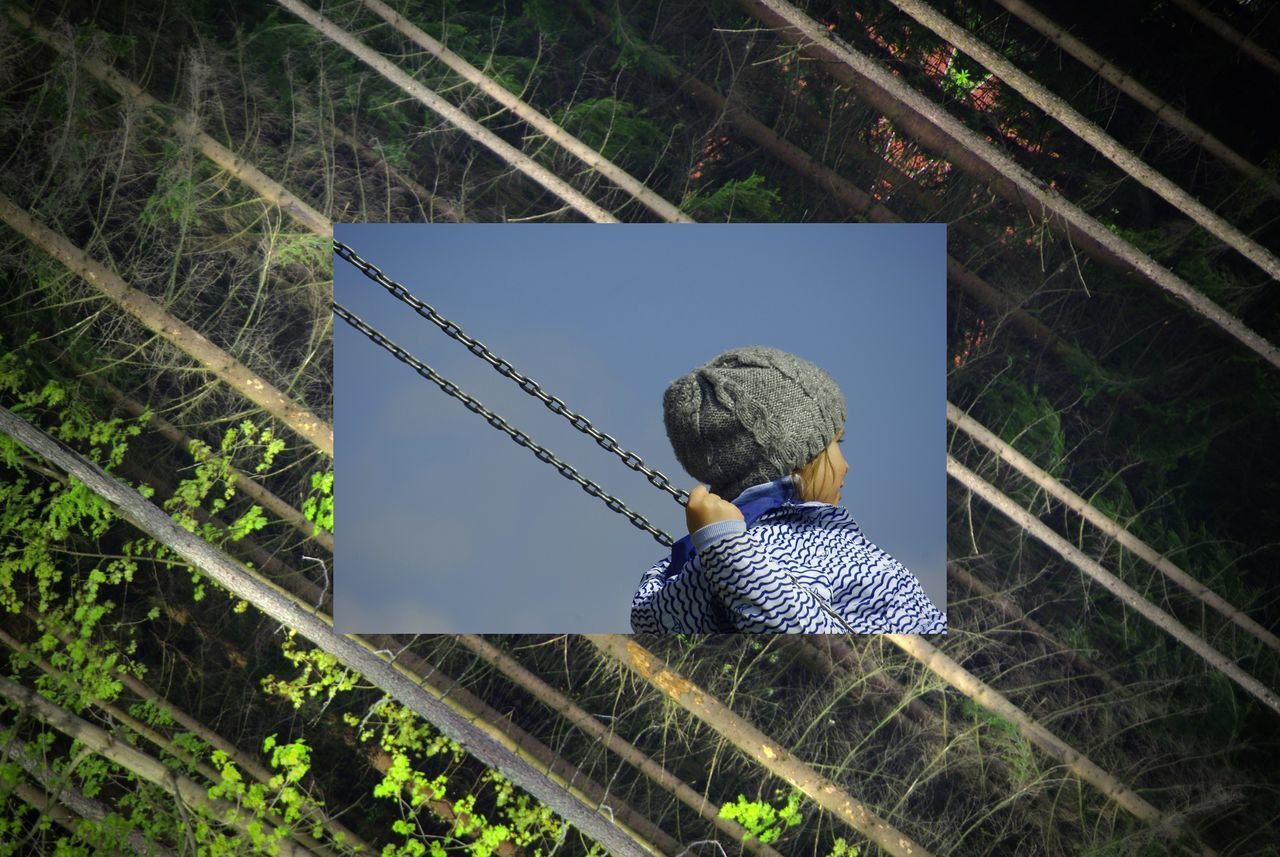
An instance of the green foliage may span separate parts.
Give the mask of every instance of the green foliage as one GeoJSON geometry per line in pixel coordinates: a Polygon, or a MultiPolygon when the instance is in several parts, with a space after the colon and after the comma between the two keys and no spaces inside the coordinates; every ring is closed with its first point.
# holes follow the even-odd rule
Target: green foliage
{"type": "Polygon", "coordinates": [[[267,520],[261,508],[254,504],[250,509],[230,524],[227,531],[229,538],[233,541],[238,541],[266,526],[267,520]]]}
{"type": "Polygon", "coordinates": [[[332,258],[332,243],[329,239],[308,232],[284,236],[276,247],[271,261],[273,265],[280,266],[298,264],[309,270],[331,270],[332,258]]]}
{"type": "Polygon", "coordinates": [[[1125,392],[1135,389],[1138,384],[1137,380],[1112,370],[1103,368],[1098,362],[1079,350],[1071,349],[1060,355],[1068,369],[1073,375],[1080,393],[1082,405],[1088,406],[1100,395],[1116,397],[1125,392]]]}
{"type": "Polygon", "coordinates": [[[1015,786],[1025,785],[1032,780],[1036,772],[1035,761],[1030,743],[1023,737],[1014,723],[978,705],[968,698],[963,696],[958,703],[962,714],[974,722],[989,727],[980,733],[982,741],[994,756],[1002,760],[1008,767],[1010,779],[1015,786]]]}
{"type": "Polygon", "coordinates": [[[959,67],[953,62],[948,69],[943,80],[944,89],[961,96],[966,95],[977,87],[982,81],[971,80],[971,71],[959,67]]]}
{"type": "Polygon", "coordinates": [[[197,183],[192,176],[183,176],[166,181],[162,179],[144,205],[138,216],[139,224],[150,227],[158,227],[174,224],[185,226],[190,225],[199,225],[197,190],[197,183]]]}
{"type": "Polygon", "coordinates": [[[618,55],[613,64],[613,70],[618,72],[629,71],[640,71],[660,77],[672,77],[676,75],[676,64],[673,57],[640,38],[633,35],[631,27],[626,21],[617,5],[611,5],[609,17],[610,34],[618,51],[618,55]]]}
{"type": "Polygon", "coordinates": [[[228,801],[233,805],[220,820],[240,827],[247,835],[249,844],[257,853],[276,854],[280,844],[303,819],[304,813],[320,805],[305,798],[294,785],[309,769],[309,749],[302,740],[284,745],[276,745],[276,735],[271,735],[264,741],[264,752],[271,752],[271,765],[281,770],[265,784],[257,782],[247,783],[227,754],[221,750],[215,750],[211,755],[212,764],[219,774],[220,780],[208,789],[209,797],[228,801]]]}
{"type": "Polygon", "coordinates": [[[277,455],[285,449],[285,442],[274,435],[270,428],[259,430],[252,421],[247,420],[225,430],[217,452],[202,441],[192,440],[189,450],[195,465],[182,480],[164,506],[178,524],[215,545],[221,545],[228,541],[239,541],[267,526],[269,521],[260,507],[253,505],[243,512],[224,529],[211,522],[202,523],[196,511],[202,509],[213,515],[223,512],[236,495],[236,468],[262,473],[271,467],[277,455]]]}
{"type": "Polygon", "coordinates": [[[336,657],[320,649],[302,649],[296,643],[296,632],[291,629],[282,643],[282,652],[285,658],[302,671],[292,679],[281,679],[272,674],[262,679],[262,687],[268,692],[285,697],[298,709],[306,700],[325,694],[326,703],[339,694],[353,689],[359,679],[358,675],[345,668],[339,673],[339,662],[336,657]]]}
{"type": "Polygon", "coordinates": [[[999,415],[997,419],[986,421],[988,425],[998,426],[1000,437],[1052,475],[1059,475],[1066,449],[1066,440],[1059,412],[1041,391],[1038,384],[1032,383],[1029,388],[1016,379],[1001,375],[992,382],[984,397],[982,410],[999,415]]]}
{"type": "Polygon", "coordinates": [[[712,222],[777,222],[782,219],[782,201],[778,192],[766,187],[764,177],[754,172],[748,178],[728,180],[708,196],[701,191],[693,193],[682,202],[681,207],[686,213],[700,220],[712,222]]]}
{"type": "MultiPolygon", "coordinates": [[[[403,814],[391,829],[405,840],[385,847],[383,854],[433,854],[439,843],[433,840],[427,852],[415,820],[416,813],[426,805],[447,805],[454,818],[450,834],[468,840],[463,852],[472,857],[489,857],[507,840],[522,848],[559,840],[565,830],[563,824],[546,808],[516,788],[496,771],[484,771],[476,788],[461,791],[451,772],[465,759],[463,748],[404,707],[383,696],[362,719],[347,711],[341,720],[354,730],[360,743],[374,742],[391,760],[372,796],[390,801],[403,814]],[[479,805],[483,798],[493,811],[486,811],[479,805]],[[428,766],[436,768],[433,774],[423,769],[428,766]]],[[[262,682],[266,691],[285,697],[297,708],[322,696],[326,708],[339,695],[353,690],[360,679],[324,652],[299,649],[291,632],[283,644],[283,655],[301,671],[291,679],[270,676],[262,682]]],[[[272,738],[265,750],[280,752],[272,738]]]]}
{"type": "Polygon", "coordinates": [[[528,84],[536,69],[535,61],[532,57],[492,54],[483,70],[487,76],[509,91],[518,96],[524,96],[528,84]]]}
{"type": "Polygon", "coordinates": [[[556,122],[597,150],[607,159],[617,161],[624,166],[630,163],[653,163],[665,138],[657,126],[646,117],[644,109],[612,97],[587,98],[559,112],[556,122]]]}
{"type": "Polygon", "coordinates": [[[362,742],[378,737],[381,748],[391,756],[391,764],[373,791],[374,797],[391,799],[407,814],[392,827],[408,839],[392,854],[417,853],[416,829],[411,820],[412,814],[425,804],[447,805],[454,820],[449,834],[468,839],[464,852],[471,857],[490,857],[504,841],[522,847],[558,840],[563,833],[563,825],[548,808],[532,800],[494,770],[484,771],[479,786],[491,785],[494,813],[486,814],[478,805],[480,789],[456,797],[456,786],[447,772],[430,776],[414,765],[411,756],[425,761],[444,753],[455,764],[462,760],[462,748],[421,721],[410,711],[385,699],[376,707],[381,721],[377,729],[365,729],[352,714],[345,717],[348,724],[360,728],[359,737],[362,742]]]}
{"type": "MultiPolygon", "coordinates": [[[[75,479],[52,477],[25,451],[12,442],[0,445],[0,526],[10,537],[0,546],[0,606],[17,613],[26,606],[39,615],[38,636],[9,662],[22,670],[40,656],[57,670],[34,678],[35,689],[53,702],[77,713],[91,705],[114,702],[123,690],[122,671],[141,677],[143,667],[133,659],[135,622],[122,622],[119,609],[143,562],[174,565],[171,551],[149,538],[115,532],[116,519],[108,505],[75,479]]],[[[310,748],[300,741],[268,744],[271,764],[279,771],[267,784],[245,785],[234,765],[193,734],[178,731],[171,739],[178,752],[167,764],[189,770],[200,758],[212,758],[221,778],[209,793],[232,801],[236,807],[230,818],[180,818],[156,812],[154,806],[173,803],[143,794],[147,787],[134,785],[115,800],[117,813],[87,827],[83,835],[91,853],[118,853],[128,831],[138,831],[153,842],[182,841],[190,822],[206,855],[246,854],[246,840],[256,853],[274,853],[292,824],[302,824],[314,809],[296,785],[310,766],[310,748]],[[246,822],[248,834],[227,836],[218,825],[231,820],[246,822]]],[[[224,530],[198,521],[195,510],[224,511],[235,498],[233,466],[264,472],[285,448],[283,440],[248,420],[225,430],[217,449],[196,441],[190,450],[193,463],[166,506],[180,524],[216,543],[242,539],[268,523],[261,507],[247,506],[224,530]]],[[[87,399],[63,380],[45,376],[43,367],[16,349],[0,355],[0,391],[29,422],[53,426],[52,433],[109,469],[119,466],[149,415],[133,420],[97,418],[87,399]]],[[[90,797],[101,793],[111,781],[128,782],[133,776],[99,756],[76,757],[74,784],[90,797]]],[[[152,702],[130,705],[131,713],[155,728],[172,726],[172,717],[152,702]]],[[[317,665],[339,690],[346,685],[331,660],[317,665]]],[[[193,599],[203,598],[202,577],[195,572],[193,599]]],[[[153,605],[144,622],[159,617],[161,610],[153,605]]]]}
{"type": "Polygon", "coordinates": [[[530,20],[538,32],[553,39],[561,38],[579,30],[578,15],[589,15],[593,12],[585,0],[526,0],[523,5],[523,12],[530,20]]]}
{"type": "MultiPolygon", "coordinates": [[[[118,635],[110,642],[97,642],[99,627],[112,621],[120,598],[132,582],[139,564],[132,556],[97,556],[93,548],[106,538],[117,517],[107,503],[74,478],[53,476],[32,455],[11,442],[0,444],[4,462],[0,467],[0,530],[8,536],[0,546],[0,607],[14,615],[26,607],[39,616],[39,636],[15,662],[26,663],[43,656],[59,671],[35,680],[40,693],[77,713],[95,701],[113,701],[122,689],[119,670],[139,671],[128,659],[134,647],[130,632],[118,635]],[[67,562],[67,550],[81,546],[84,562],[67,562]]],[[[19,349],[0,354],[0,389],[12,402],[9,408],[37,426],[54,425],[50,432],[109,470],[121,463],[131,439],[139,434],[141,420],[98,419],[65,381],[47,376],[47,370],[19,349]]]]}
{"type": "Polygon", "coordinates": [[[313,473],[310,478],[311,492],[304,502],[302,511],[307,520],[313,522],[318,529],[330,533],[334,533],[334,503],[333,490],[334,472],[332,470],[322,473],[313,473]]]}
{"type": "MultiPolygon", "coordinates": [[[[743,826],[751,837],[758,838],[761,843],[770,844],[777,841],[786,829],[800,825],[804,819],[799,808],[802,797],[799,792],[793,790],[787,795],[784,805],[777,807],[762,801],[750,801],[741,793],[736,801],[722,805],[719,813],[720,817],[735,821],[743,826]]],[[[781,792],[775,792],[775,799],[781,799],[781,792]]]]}
{"type": "Polygon", "coordinates": [[[827,857],[859,857],[860,851],[858,847],[849,845],[843,837],[837,837],[833,843],[832,850],[828,853],[827,857]]]}

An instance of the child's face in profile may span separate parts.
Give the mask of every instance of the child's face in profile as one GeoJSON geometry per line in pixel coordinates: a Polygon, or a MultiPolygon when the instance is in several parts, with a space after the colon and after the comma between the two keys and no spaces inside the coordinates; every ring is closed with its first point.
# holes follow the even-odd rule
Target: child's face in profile
{"type": "Polygon", "coordinates": [[[841,488],[849,470],[849,467],[840,449],[843,436],[843,431],[823,452],[801,471],[805,499],[811,501],[815,500],[837,506],[841,498],[841,488]]]}

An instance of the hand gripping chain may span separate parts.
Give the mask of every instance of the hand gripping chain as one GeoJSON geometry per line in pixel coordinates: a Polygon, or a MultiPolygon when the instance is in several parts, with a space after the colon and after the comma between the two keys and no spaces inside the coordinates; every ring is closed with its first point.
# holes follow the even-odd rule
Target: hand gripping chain
{"type": "Polygon", "coordinates": [[[438,326],[446,335],[463,344],[474,354],[487,362],[502,375],[511,379],[526,393],[540,400],[550,410],[568,420],[575,429],[592,437],[600,447],[614,454],[629,468],[645,475],[651,484],[671,495],[683,506],[688,502],[688,492],[675,488],[664,474],[646,466],[640,457],[620,447],[616,439],[596,429],[588,419],[567,407],[564,401],[545,392],[538,382],[516,370],[508,361],[497,356],[481,342],[468,335],[456,324],[440,315],[433,307],[412,295],[405,286],[390,279],[377,267],[359,256],[348,244],[335,240],[333,244],[336,254],[350,263],[396,298],[410,307],[420,316],[438,326]]]}
{"type": "Polygon", "coordinates": [[[645,518],[605,491],[596,483],[584,477],[572,466],[559,460],[555,455],[522,432],[514,428],[500,416],[489,410],[478,401],[386,337],[381,333],[335,301],[333,307],[335,314],[402,362],[408,365],[424,378],[433,382],[444,392],[462,402],[469,410],[486,418],[490,425],[506,434],[520,446],[530,449],[538,459],[555,467],[560,474],[581,486],[586,493],[599,498],[613,511],[623,515],[635,526],[651,534],[663,547],[672,547],[673,541],[670,536],[657,528],[645,518]]]}

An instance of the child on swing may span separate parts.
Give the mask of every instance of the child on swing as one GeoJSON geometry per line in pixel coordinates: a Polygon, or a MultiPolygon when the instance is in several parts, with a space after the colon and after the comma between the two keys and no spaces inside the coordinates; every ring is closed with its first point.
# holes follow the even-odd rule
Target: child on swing
{"type": "Polygon", "coordinates": [[[686,513],[689,534],[645,574],[632,603],[631,622],[635,633],[759,632],[764,633],[944,633],[947,619],[930,601],[911,572],[865,537],[848,511],[838,505],[848,466],[839,449],[846,416],[846,402],[834,379],[811,362],[777,349],[756,346],[729,350],[670,384],[664,395],[664,423],[679,463],[702,484],[692,490],[686,513]]]}

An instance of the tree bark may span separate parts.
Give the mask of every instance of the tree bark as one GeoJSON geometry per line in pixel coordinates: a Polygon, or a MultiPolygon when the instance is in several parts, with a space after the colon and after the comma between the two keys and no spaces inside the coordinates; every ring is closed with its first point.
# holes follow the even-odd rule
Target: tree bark
{"type": "Polygon", "coordinates": [[[1189,140],[1259,185],[1270,196],[1280,199],[1280,185],[1265,171],[1243,157],[1189,118],[1168,101],[1161,98],[1068,32],[1062,27],[1021,0],[995,0],[999,5],[1053,42],[1057,46],[1147,109],[1160,121],[1180,132],[1189,140]]]}
{"type": "Polygon", "coordinates": [[[505,746],[537,766],[545,775],[572,792],[585,802],[606,812],[615,823],[643,841],[645,849],[660,854],[673,854],[682,850],[679,843],[645,816],[562,756],[443,672],[434,664],[408,650],[406,641],[390,635],[365,635],[370,645],[398,653],[395,662],[398,668],[463,717],[484,729],[505,746]]]}
{"type": "Polygon", "coordinates": [[[748,13],[798,47],[802,54],[821,63],[826,71],[861,95],[866,102],[890,118],[925,147],[934,150],[990,186],[993,191],[1026,210],[1033,217],[1048,222],[1050,213],[1063,225],[1074,244],[1105,263],[1131,275],[1137,275],[1182,300],[1200,316],[1221,328],[1275,367],[1280,369],[1280,350],[1173,273],[1116,236],[1076,206],[1065,200],[969,129],[863,55],[834,40],[829,33],[784,0],[739,0],[748,13]]]}
{"type": "Polygon", "coordinates": [[[782,857],[779,853],[756,837],[750,837],[741,825],[719,816],[718,807],[624,739],[554,688],[480,636],[468,634],[457,636],[463,644],[549,708],[562,716],[572,725],[598,740],[625,761],[638,769],[655,783],[691,808],[715,827],[730,836],[747,850],[763,857],[782,857]]]}
{"type": "Polygon", "coordinates": [[[469,137],[487,148],[503,160],[567,203],[591,221],[601,223],[618,223],[618,219],[520,151],[513,147],[430,89],[412,78],[383,56],[375,52],[328,20],[297,0],[276,0],[285,8],[305,21],[321,33],[364,62],[396,86],[464,132],[469,137]]]}
{"type": "Polygon", "coordinates": [[[425,215],[428,222],[434,221],[434,215],[437,210],[449,221],[457,223],[472,222],[452,203],[429,190],[410,176],[387,163],[386,159],[362,142],[354,134],[344,131],[335,124],[330,126],[335,137],[350,148],[359,156],[385,170],[387,174],[413,193],[419,202],[419,210],[425,215]],[[422,202],[425,198],[428,208],[423,211],[422,202]]]}
{"type": "Polygon", "coordinates": [[[584,636],[606,656],[630,669],[715,731],[772,774],[782,778],[805,795],[855,829],[894,857],[928,857],[929,852],[892,826],[836,784],[810,767],[693,683],[671,670],[664,662],[633,639],[620,635],[591,635],[584,636]]]}
{"type": "Polygon", "coordinates": [[[883,636],[910,655],[953,687],[984,708],[1012,723],[1029,742],[1063,764],[1079,778],[1098,789],[1108,798],[1142,821],[1151,824],[1169,824],[1170,820],[1149,803],[1026,714],[1005,697],[978,679],[919,635],[893,635],[883,636]]]}
{"type": "MultiPolygon", "coordinates": [[[[318,528],[299,511],[243,471],[232,467],[231,472],[235,486],[251,499],[305,536],[313,540],[332,555],[333,549],[333,535],[318,528]]],[[[101,376],[78,365],[67,354],[56,354],[54,359],[61,363],[76,379],[83,380],[100,391],[117,406],[136,417],[146,412],[146,406],[132,398],[101,376]]],[[[147,422],[151,428],[175,446],[184,450],[189,449],[192,440],[176,426],[153,412],[147,422]]],[[[51,346],[48,353],[55,353],[51,346]]]]}
{"type": "MultiPolygon", "coordinates": [[[[652,51],[650,55],[681,90],[798,173],[809,178],[830,195],[852,216],[878,223],[902,223],[900,216],[807,152],[784,139],[734,100],[723,96],[707,84],[675,66],[661,54],[652,51]]],[[[1034,341],[1069,359],[1084,357],[1079,350],[1067,343],[1015,303],[1012,299],[948,254],[947,259],[947,278],[997,314],[1008,315],[1017,328],[1034,341]]],[[[608,23],[602,15],[597,15],[597,25],[608,30],[608,23]]],[[[648,46],[638,45],[643,50],[648,46]]]]}
{"type": "Polygon", "coordinates": [[[1247,258],[1275,280],[1280,282],[1280,259],[1187,193],[1074,109],[1068,103],[1012,64],[977,38],[919,0],[890,0],[894,5],[942,38],[976,60],[1028,100],[1122,169],[1130,176],[1165,200],[1228,246],[1247,258]]]}
{"type": "MultiPolygon", "coordinates": [[[[17,794],[42,814],[47,815],[73,835],[77,835],[77,817],[90,821],[102,821],[111,811],[106,805],[98,800],[87,797],[80,791],[64,784],[54,796],[48,792],[57,775],[35,760],[26,756],[16,744],[10,744],[7,748],[8,757],[39,782],[43,788],[38,789],[20,780],[16,788],[17,794]]],[[[178,853],[169,847],[148,841],[138,830],[131,830],[126,839],[128,847],[136,854],[146,857],[178,857],[178,853]]]]}
{"type": "MultiPolygon", "coordinates": [[[[246,823],[227,821],[237,809],[229,801],[209,798],[204,788],[150,756],[117,740],[109,733],[66,711],[34,692],[7,678],[0,677],[0,695],[33,717],[72,738],[99,755],[129,770],[142,779],[168,791],[181,801],[207,811],[211,819],[246,833],[246,823]]],[[[286,857],[303,857],[312,853],[285,837],[279,840],[280,853],[286,857]]],[[[262,821],[263,833],[270,837],[274,834],[274,827],[262,821]]]]}
{"type": "MultiPolygon", "coordinates": [[[[213,768],[197,757],[180,748],[158,731],[133,717],[115,705],[96,700],[92,704],[133,732],[191,767],[211,784],[220,782],[220,775],[213,768]]],[[[339,857],[338,853],[328,846],[316,840],[299,826],[288,834],[303,848],[321,857],[339,857]]],[[[362,853],[373,855],[375,850],[344,829],[347,843],[362,853]]],[[[16,652],[25,652],[23,644],[0,629],[0,642],[16,652]]],[[[57,675],[60,671],[42,658],[33,657],[36,666],[48,675],[57,675]]],[[[313,805],[320,822],[327,827],[333,822],[324,811],[313,805]]],[[[283,821],[276,812],[268,812],[267,821],[278,828],[283,821]]],[[[198,734],[202,737],[210,731],[202,727],[198,734]]],[[[260,782],[265,785],[271,777],[268,773],[260,782]]],[[[64,643],[69,641],[65,634],[57,633],[64,643]]]]}
{"type": "MultiPolygon", "coordinates": [[[[326,238],[332,238],[332,228],[329,220],[305,202],[268,177],[247,161],[200,130],[198,119],[189,113],[167,107],[102,61],[93,57],[81,57],[78,61],[89,72],[112,88],[120,95],[164,116],[170,116],[167,123],[181,135],[192,139],[201,153],[253,189],[260,197],[278,207],[311,232],[326,238]]],[[[50,31],[32,20],[26,13],[10,6],[7,11],[15,21],[32,32],[40,40],[64,55],[73,49],[65,38],[50,31]]]]}
{"type": "Polygon", "coordinates": [[[0,217],[13,228],[81,277],[120,307],[168,342],[186,353],[213,375],[314,445],[327,456],[333,457],[333,431],[331,426],[244,366],[193,328],[175,318],[145,294],[130,287],[117,275],[73,245],[65,238],[35,220],[0,192],[0,217]]]}
{"type": "Polygon", "coordinates": [[[1280,639],[1133,534],[1093,506],[1086,500],[1040,468],[980,423],[948,401],[947,406],[948,421],[990,450],[1000,459],[1007,462],[1033,483],[1043,489],[1069,509],[1084,518],[1105,534],[1158,570],[1173,582],[1259,640],[1276,652],[1280,652],[1280,639]]]}
{"type": "MultiPolygon", "coordinates": [[[[273,775],[252,756],[245,753],[202,723],[182,712],[125,670],[120,670],[115,674],[130,690],[170,714],[174,721],[212,747],[224,751],[236,767],[266,786],[273,775]]],[[[188,764],[211,783],[218,783],[221,777],[212,767],[175,744],[161,733],[112,704],[94,700],[94,705],[152,744],[188,764]]],[[[377,853],[375,849],[333,818],[321,806],[311,803],[309,808],[331,835],[359,853],[371,855],[377,853]]],[[[317,841],[301,828],[290,834],[302,846],[320,855],[337,855],[330,847],[317,841]]],[[[0,629],[0,642],[17,652],[25,651],[25,645],[0,629]]],[[[45,674],[54,675],[61,671],[43,659],[35,656],[34,661],[45,674]]],[[[54,633],[67,645],[72,642],[65,633],[53,628],[54,633]]],[[[273,812],[268,818],[274,824],[279,825],[278,817],[273,812]]],[[[311,784],[311,778],[308,774],[303,784],[311,784]]]]}
{"type": "Polygon", "coordinates": [[[1280,61],[1273,57],[1262,47],[1193,0],[1170,0],[1173,4],[1199,21],[1229,43],[1238,47],[1246,54],[1273,74],[1280,77],[1280,61]]]}
{"type": "MultiPolygon", "coordinates": [[[[359,641],[336,633],[327,621],[280,589],[244,574],[241,568],[224,554],[182,528],[134,490],[118,482],[92,462],[0,407],[0,429],[76,478],[117,509],[122,516],[190,562],[213,581],[323,649],[424,718],[484,764],[494,768],[611,852],[622,857],[640,857],[648,852],[592,808],[586,806],[469,721],[461,717],[359,641]]],[[[5,679],[4,689],[22,691],[24,701],[33,695],[5,679]]]]}
{"type": "Polygon", "coordinates": [[[691,223],[695,221],[634,177],[499,84],[393,10],[380,0],[364,0],[364,5],[385,20],[399,32],[475,86],[485,94],[623,190],[667,223],[691,223]]]}
{"type": "Polygon", "coordinates": [[[948,474],[1012,520],[1026,531],[1118,597],[1122,602],[1185,645],[1259,701],[1280,714],[1280,697],[1271,691],[1167,613],[1154,605],[1061,537],[1008,497],[948,455],[947,466],[948,474]]]}
{"type": "Polygon", "coordinates": [[[1127,689],[1108,672],[1075,649],[1068,646],[1042,625],[1033,619],[1012,600],[1003,596],[954,562],[947,561],[947,574],[976,594],[993,604],[1011,620],[1020,624],[1028,631],[1044,640],[1071,659],[1082,670],[1096,677],[1112,691],[1127,695],[1127,689]]]}

